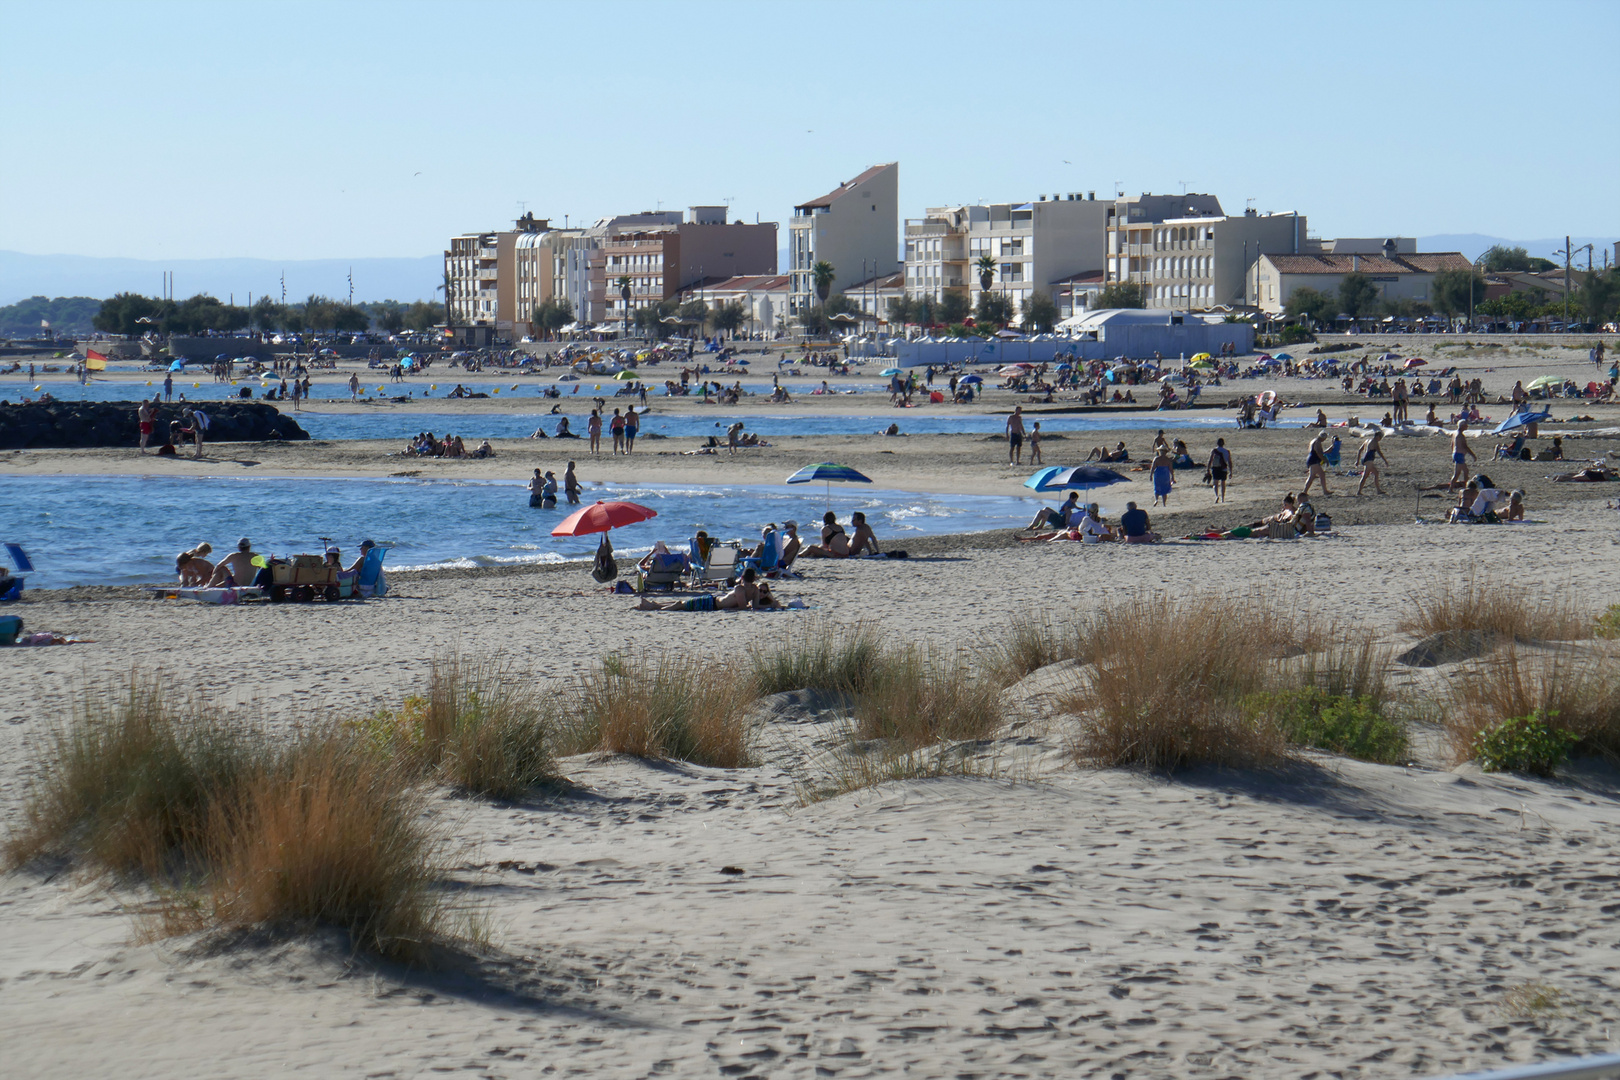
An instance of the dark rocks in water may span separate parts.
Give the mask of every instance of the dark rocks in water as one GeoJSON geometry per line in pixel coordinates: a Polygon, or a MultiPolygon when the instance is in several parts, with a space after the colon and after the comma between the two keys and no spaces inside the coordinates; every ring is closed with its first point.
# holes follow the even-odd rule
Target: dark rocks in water
{"type": "Polygon", "coordinates": [[[1433,667],[1481,657],[1495,650],[1503,641],[1503,636],[1493,631],[1476,629],[1443,631],[1424,638],[1411,648],[1395,657],[1397,662],[1411,667],[1433,667]]]}
{"type": "MultiPolygon", "coordinates": [[[[134,448],[139,446],[138,402],[82,402],[56,401],[17,405],[0,403],[0,449],[121,447],[134,448]]],[[[170,421],[186,422],[182,411],[189,407],[203,408],[211,421],[204,443],[286,440],[307,440],[309,436],[296,421],[265,403],[235,400],[157,404],[154,429],[148,448],[161,446],[170,421]]]]}

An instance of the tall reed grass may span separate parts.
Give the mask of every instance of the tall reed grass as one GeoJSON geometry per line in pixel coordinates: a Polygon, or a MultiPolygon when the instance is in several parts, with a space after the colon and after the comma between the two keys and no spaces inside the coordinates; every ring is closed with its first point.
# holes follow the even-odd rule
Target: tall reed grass
{"type": "Polygon", "coordinates": [[[831,693],[858,695],[865,692],[885,660],[886,650],[881,636],[875,627],[865,623],[841,624],[824,619],[796,623],[780,638],[769,645],[757,644],[748,651],[754,694],[764,696],[780,692],[803,690],[819,690],[831,693]]]}
{"type": "Polygon", "coordinates": [[[963,650],[922,646],[910,646],[890,651],[870,676],[864,692],[855,704],[855,735],[861,739],[885,739],[905,749],[916,750],[940,742],[979,739],[989,736],[1000,726],[999,689],[992,681],[978,676],[972,669],[972,660],[963,650]]]}
{"type": "Polygon", "coordinates": [[[423,823],[419,794],[397,763],[380,756],[349,728],[333,726],[278,740],[256,725],[223,715],[158,675],[135,672],[121,692],[104,696],[87,691],[76,710],[43,745],[38,777],[26,799],[21,825],[5,839],[5,860],[14,868],[46,855],[153,885],[160,895],[158,922],[168,931],[250,926],[298,929],[317,923],[349,932],[356,945],[390,957],[414,957],[425,944],[456,939],[454,916],[436,887],[443,874],[439,841],[423,823]]]}
{"type": "Polygon", "coordinates": [[[466,793],[511,799],[540,784],[557,781],[550,743],[561,724],[558,699],[544,692],[536,681],[504,657],[467,658],[450,653],[433,658],[426,695],[408,697],[398,710],[380,710],[360,725],[369,741],[405,767],[466,793]]]}
{"type": "Polygon", "coordinates": [[[1576,750],[1620,757],[1620,659],[1610,647],[1597,652],[1566,650],[1525,654],[1512,645],[1500,655],[1470,668],[1453,681],[1445,721],[1447,744],[1455,761],[1470,760],[1479,734],[1505,720],[1541,714],[1549,726],[1570,732],[1579,738],[1576,750]]]}
{"type": "Polygon", "coordinates": [[[749,725],[745,711],[755,698],[750,680],[739,677],[729,665],[667,652],[647,652],[634,657],[620,657],[584,679],[568,708],[572,714],[565,738],[568,751],[596,750],[650,758],[672,758],[720,768],[738,768],[749,764],[749,725]]]}
{"type": "Polygon", "coordinates": [[[1470,572],[1463,580],[1441,579],[1411,593],[1407,616],[1397,625],[1401,631],[1424,636],[1447,631],[1484,631],[1509,640],[1573,641],[1593,637],[1593,616],[1574,596],[1564,593],[1553,596],[1533,596],[1520,586],[1470,572]]]}
{"type": "Polygon", "coordinates": [[[1061,707],[1080,719],[1072,750],[1077,759],[1104,765],[1133,765],[1170,770],[1198,763],[1240,767],[1273,765],[1288,756],[1292,745],[1310,745],[1385,761],[1405,749],[1404,726],[1387,714],[1390,702],[1385,673],[1388,656],[1365,634],[1285,605],[1198,594],[1186,596],[1141,595],[1099,607],[1078,626],[1071,651],[1093,666],[1078,688],[1062,698],[1061,707]],[[1335,722],[1322,724],[1324,709],[1335,722]]]}

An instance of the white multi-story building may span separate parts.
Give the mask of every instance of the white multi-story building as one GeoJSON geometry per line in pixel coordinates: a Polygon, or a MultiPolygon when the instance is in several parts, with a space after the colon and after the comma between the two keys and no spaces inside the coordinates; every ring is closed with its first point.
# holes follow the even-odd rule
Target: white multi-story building
{"type": "Polygon", "coordinates": [[[941,300],[948,290],[960,290],[975,305],[982,288],[980,260],[987,255],[995,264],[990,291],[1005,294],[1020,311],[1035,291],[1052,297],[1055,288],[1080,273],[1102,270],[1110,204],[1073,193],[1064,197],[1042,195],[1032,202],[928,208],[925,217],[906,222],[906,290],[909,296],[941,300]]]}
{"type": "Polygon", "coordinates": [[[790,224],[789,249],[789,314],[804,312],[819,302],[811,269],[819,262],[829,263],[835,272],[830,295],[840,293],[864,278],[893,274],[898,268],[898,163],[876,165],[827,194],[796,206],[790,224]]]}
{"type": "Polygon", "coordinates": [[[1251,210],[1236,218],[1224,215],[1216,198],[1208,195],[1144,196],[1116,200],[1107,233],[1107,282],[1135,282],[1142,286],[1146,307],[1188,310],[1256,305],[1252,289],[1252,268],[1262,254],[1295,254],[1318,246],[1306,236],[1306,218],[1296,213],[1260,215],[1251,210]]]}

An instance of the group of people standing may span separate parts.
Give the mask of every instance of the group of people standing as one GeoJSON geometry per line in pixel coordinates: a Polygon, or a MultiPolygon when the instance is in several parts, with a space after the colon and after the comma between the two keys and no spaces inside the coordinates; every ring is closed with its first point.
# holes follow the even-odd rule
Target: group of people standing
{"type": "MultiPolygon", "coordinates": [[[[556,507],[559,484],[554,471],[536,468],[527,485],[529,493],[529,506],[535,508],[552,508],[556,507]]],[[[578,504],[583,489],[576,475],[576,462],[568,461],[561,486],[568,504],[578,504]]]]}

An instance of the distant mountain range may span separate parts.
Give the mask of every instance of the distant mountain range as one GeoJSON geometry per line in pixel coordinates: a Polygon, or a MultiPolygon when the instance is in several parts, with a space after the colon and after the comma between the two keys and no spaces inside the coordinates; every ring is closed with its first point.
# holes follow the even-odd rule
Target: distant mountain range
{"type": "Polygon", "coordinates": [[[356,302],[396,299],[404,302],[435,299],[435,287],[442,283],[443,260],[440,254],[419,257],[274,261],[259,259],[148,260],[67,255],[38,255],[0,250],[0,306],[33,296],[87,296],[102,299],[126,290],[154,296],[161,294],[163,271],[172,271],[177,300],[202,292],[241,304],[267,294],[280,300],[284,272],[287,301],[301,301],[313,293],[346,300],[349,294],[348,276],[352,268],[356,302]]]}
{"type": "MultiPolygon", "coordinates": [[[[348,276],[352,268],[355,301],[435,299],[435,288],[442,282],[443,264],[441,254],[417,257],[273,261],[245,258],[178,260],[149,260],[68,255],[38,255],[0,250],[0,306],[34,296],[105,298],[126,290],[157,296],[161,292],[163,271],[172,271],[177,299],[203,292],[241,304],[267,294],[280,299],[284,273],[287,299],[295,302],[315,293],[346,300],[349,293],[348,276]]],[[[1517,240],[1479,234],[1440,234],[1415,238],[1420,252],[1458,251],[1473,260],[1493,245],[1525,248],[1533,256],[1555,259],[1552,252],[1563,247],[1564,238],[1517,240]]],[[[1603,266],[1603,251],[1608,250],[1612,261],[1615,238],[1574,237],[1575,245],[1594,244],[1594,266],[1603,266]]],[[[779,267],[787,264],[784,250],[779,267]]]]}
{"type": "MultiPolygon", "coordinates": [[[[1565,243],[1565,237],[1531,240],[1516,240],[1478,234],[1440,234],[1415,238],[1419,252],[1459,252],[1471,259],[1476,259],[1492,246],[1523,247],[1531,256],[1549,259],[1561,264],[1562,259],[1552,253],[1563,248],[1565,243]]],[[[1577,247],[1590,243],[1594,248],[1592,263],[1596,269],[1604,265],[1604,251],[1608,249],[1611,263],[1614,258],[1614,244],[1619,237],[1571,237],[1573,244],[1577,247]]],[[[1584,270],[1586,263],[1584,251],[1578,261],[1578,266],[1584,270]]]]}

